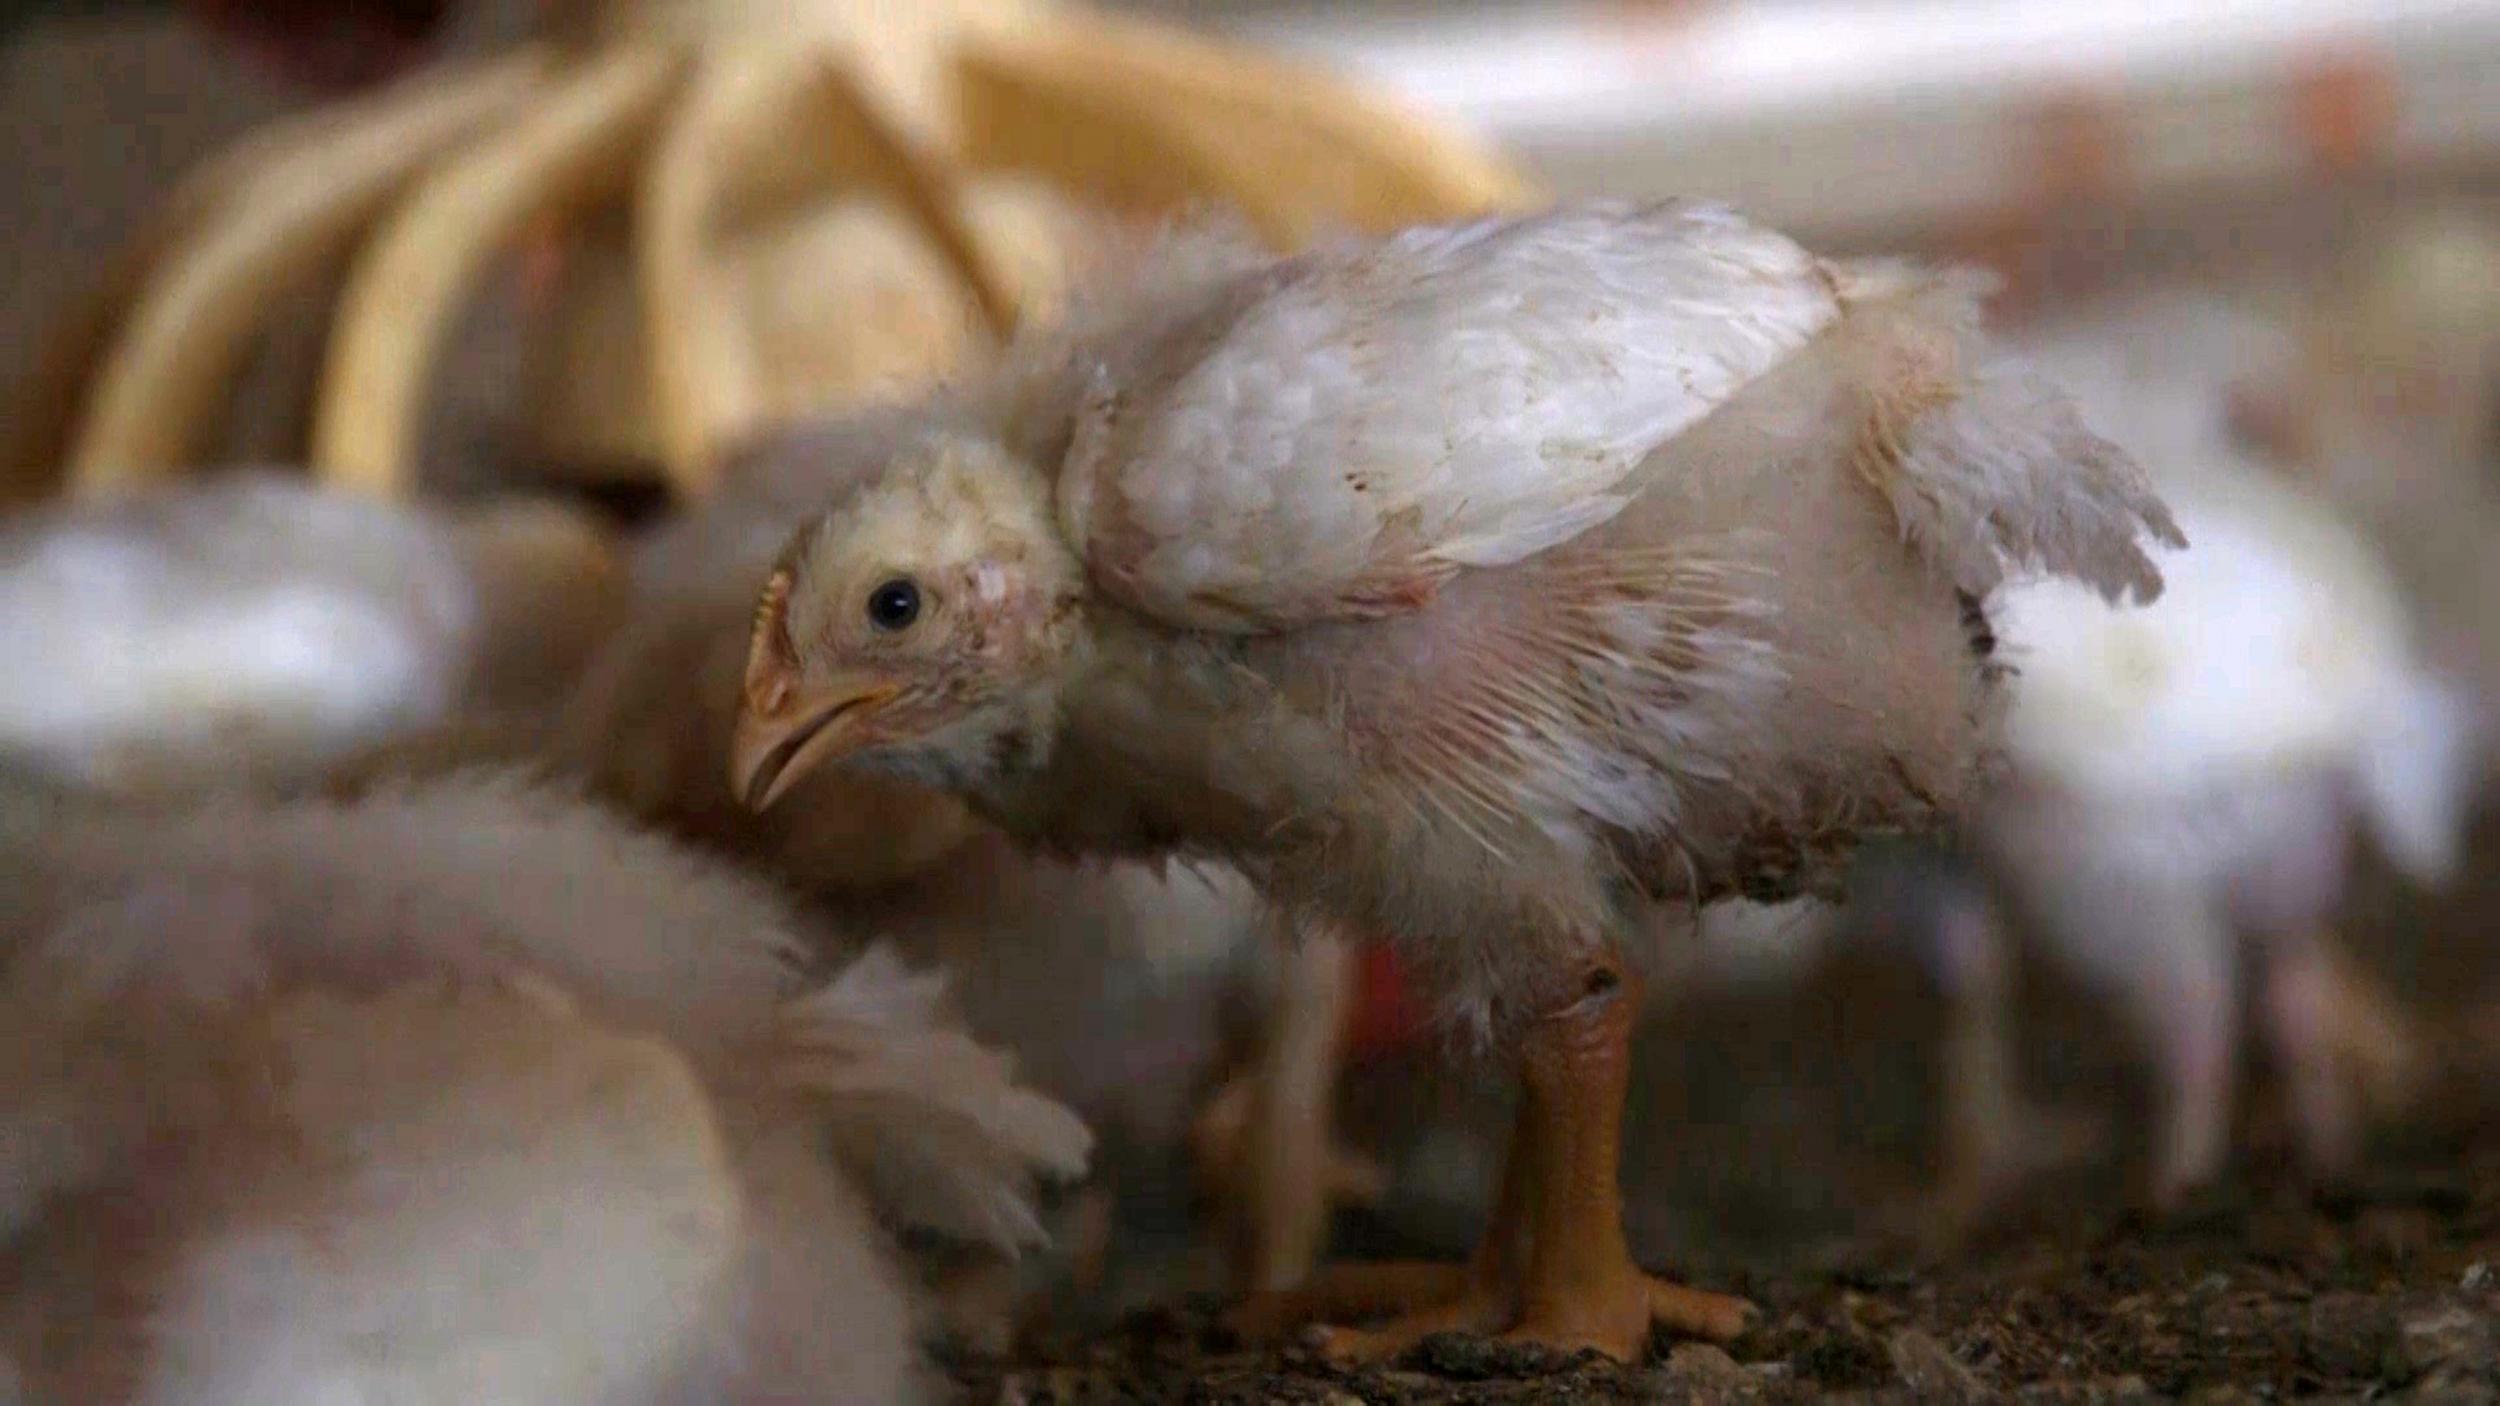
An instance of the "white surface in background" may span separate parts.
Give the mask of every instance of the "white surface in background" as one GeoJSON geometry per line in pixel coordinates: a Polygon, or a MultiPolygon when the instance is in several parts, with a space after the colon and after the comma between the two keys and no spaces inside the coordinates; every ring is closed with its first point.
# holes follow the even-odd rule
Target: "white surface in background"
{"type": "Polygon", "coordinates": [[[1918,219],[2001,199],[2029,159],[2019,121],[2029,103],[2058,92],[2124,90],[2129,177],[2144,182],[2263,178],[2298,172],[2302,157],[2289,132],[2291,64],[2363,41],[2392,65],[2399,87],[2392,155],[2414,161],[2500,147],[2500,0],[1790,0],[1786,3],[1666,6],[1653,18],[1627,17],[1624,6],[1550,5],[1429,16],[1352,17],[1343,12],[1240,20],[1237,32],[1371,79],[1518,152],[1564,189],[1681,191],[1739,199],[1766,218],[1870,225],[1918,219]]]}
{"type": "Polygon", "coordinates": [[[2132,0],[2095,4],[2058,0],[1797,0],[1779,4],[1721,4],[1642,21],[1579,6],[1537,6],[1433,20],[1275,20],[1244,26],[1261,37],[1309,50],[1389,83],[1415,99],[1518,135],[1580,124],[1749,120],[1785,113],[1814,116],[1837,103],[1916,97],[1923,91],[2021,94],[2079,78],[2262,66],[2321,40],[2366,36],[2382,43],[2441,43],[2470,21],[2500,37],[2500,5],[2462,0],[2132,0]]]}

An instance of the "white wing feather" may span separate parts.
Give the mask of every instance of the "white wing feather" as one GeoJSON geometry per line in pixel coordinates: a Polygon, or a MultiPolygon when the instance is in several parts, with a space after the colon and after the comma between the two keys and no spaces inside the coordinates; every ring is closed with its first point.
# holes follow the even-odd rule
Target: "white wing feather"
{"type": "Polygon", "coordinates": [[[1681,202],[1649,207],[1592,205],[1530,218],[1415,229],[1376,244],[1317,252],[1219,293],[1204,314],[1179,322],[1131,381],[1095,394],[1080,415],[1060,484],[1061,523],[1104,588],[1142,610],[1192,628],[1253,631],[1410,608],[1459,567],[1511,564],[1580,534],[1621,510],[1624,481],[1650,451],[1697,421],[1832,324],[1840,310],[1825,268],[1801,247],[1713,205],[1681,202]]]}

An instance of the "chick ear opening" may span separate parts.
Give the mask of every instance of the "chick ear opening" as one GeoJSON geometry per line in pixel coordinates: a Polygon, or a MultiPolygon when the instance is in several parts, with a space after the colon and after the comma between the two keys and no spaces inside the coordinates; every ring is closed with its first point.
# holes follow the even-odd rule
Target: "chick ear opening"
{"type": "Polygon", "coordinates": [[[797,660],[788,629],[788,609],[795,578],[787,568],[774,570],[761,590],[752,624],[749,653],[743,677],[744,693],[749,707],[764,717],[776,714],[785,706],[796,682],[797,660]]]}

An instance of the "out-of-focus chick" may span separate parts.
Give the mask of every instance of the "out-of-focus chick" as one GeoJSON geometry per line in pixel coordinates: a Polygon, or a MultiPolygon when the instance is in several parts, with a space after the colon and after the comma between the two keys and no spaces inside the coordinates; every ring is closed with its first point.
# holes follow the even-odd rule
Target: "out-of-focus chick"
{"type": "Polygon", "coordinates": [[[805,926],[773,892],[568,798],[481,776],[338,804],[216,799],[152,813],[15,805],[3,819],[6,1044],[0,1044],[0,1224],[11,1265],[0,1342],[33,1399],[99,1402],[899,1402],[931,1396],[912,1284],[887,1232],[918,1226],[1011,1249],[1037,1239],[1032,1178],[1080,1169],[1088,1139],[1071,1113],[1013,1082],[1008,1062],[941,1017],[941,984],[877,948],[810,990],[805,926]]]}
{"type": "Polygon", "coordinates": [[[2008,573],[2071,574],[2115,595],[2160,589],[2137,539],[2171,530],[2142,476],[2051,392],[1993,365],[1970,282],[1891,265],[1835,264],[1713,205],[1580,206],[1335,246],[1286,261],[1144,273],[1135,302],[998,382],[992,402],[941,407],[876,485],[799,530],[759,602],[736,749],[739,789],[762,806],[841,760],[953,789],[1025,842],[1102,856],[1215,855],[1239,864],[1279,903],[1396,942],[1443,1020],[1513,1054],[1525,1087],[1503,1193],[1474,1263],[1345,1272],[1247,1319],[1405,1313],[1381,1331],[1329,1337],[1343,1356],[1393,1355],[1433,1331],[1502,1331],[1544,1346],[1638,1357],[1655,1327],[1723,1338],[1742,1331],[1747,1306],[1642,1273],[1624,1241],[1617,1176],[1630,1035],[1655,913],[1828,888],[1860,838],[1939,823],[1967,795],[1983,751],[1990,675],[1973,615],[2008,573]]]}
{"type": "Polygon", "coordinates": [[[230,782],[282,783],[310,778],[340,756],[443,721],[456,710],[541,707],[604,633],[619,585],[600,534],[567,512],[535,503],[443,513],[326,491],[275,474],[239,473],[196,486],[174,486],[100,503],[63,503],[25,512],[0,525],[0,654],[14,666],[0,686],[0,750],[18,766],[93,790],[135,792],[230,782]]]}
{"type": "MultiPolygon", "coordinates": [[[[2060,582],[2008,592],[1996,621],[2013,674],[2007,732],[2012,774],[1976,824],[1978,846],[2056,956],[2117,999],[2153,1053],[2160,1109],[2154,1140],[2152,1195],[2165,1205],[2213,1177],[2224,1160],[2238,1068],[2243,968],[2254,965],[2257,1019],[2287,1082],[2302,1152],[2322,1175],[2347,1171],[2359,1150],[2350,1062],[2356,1022],[2374,1029],[2391,1079],[2408,1064],[2400,1023],[2336,955],[2330,932],[2351,843],[2362,826],[2406,873],[2436,883],[2456,862],[2471,778],[2472,727],[2457,696],[2422,671],[2399,591],[2365,542],[2310,503],[2209,451],[2206,472],[2166,486],[2192,548],[2161,559],[2168,590],[2157,604],[2124,613],[2060,582]]],[[[2006,1095],[1965,1088],[1962,1096],[2005,1105],[2006,1095]]]]}

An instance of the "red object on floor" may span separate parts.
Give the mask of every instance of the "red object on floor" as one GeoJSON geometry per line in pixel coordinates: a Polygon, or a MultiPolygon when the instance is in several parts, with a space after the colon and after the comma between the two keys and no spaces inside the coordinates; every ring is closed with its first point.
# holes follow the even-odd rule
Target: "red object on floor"
{"type": "Polygon", "coordinates": [[[1366,1060],[1393,1053],[1414,1043],[1423,1019],[1413,1000],[1406,977],[1394,951],[1386,945],[1370,945],[1361,953],[1355,1003],[1349,1017],[1348,1047],[1352,1059],[1366,1060]]]}

